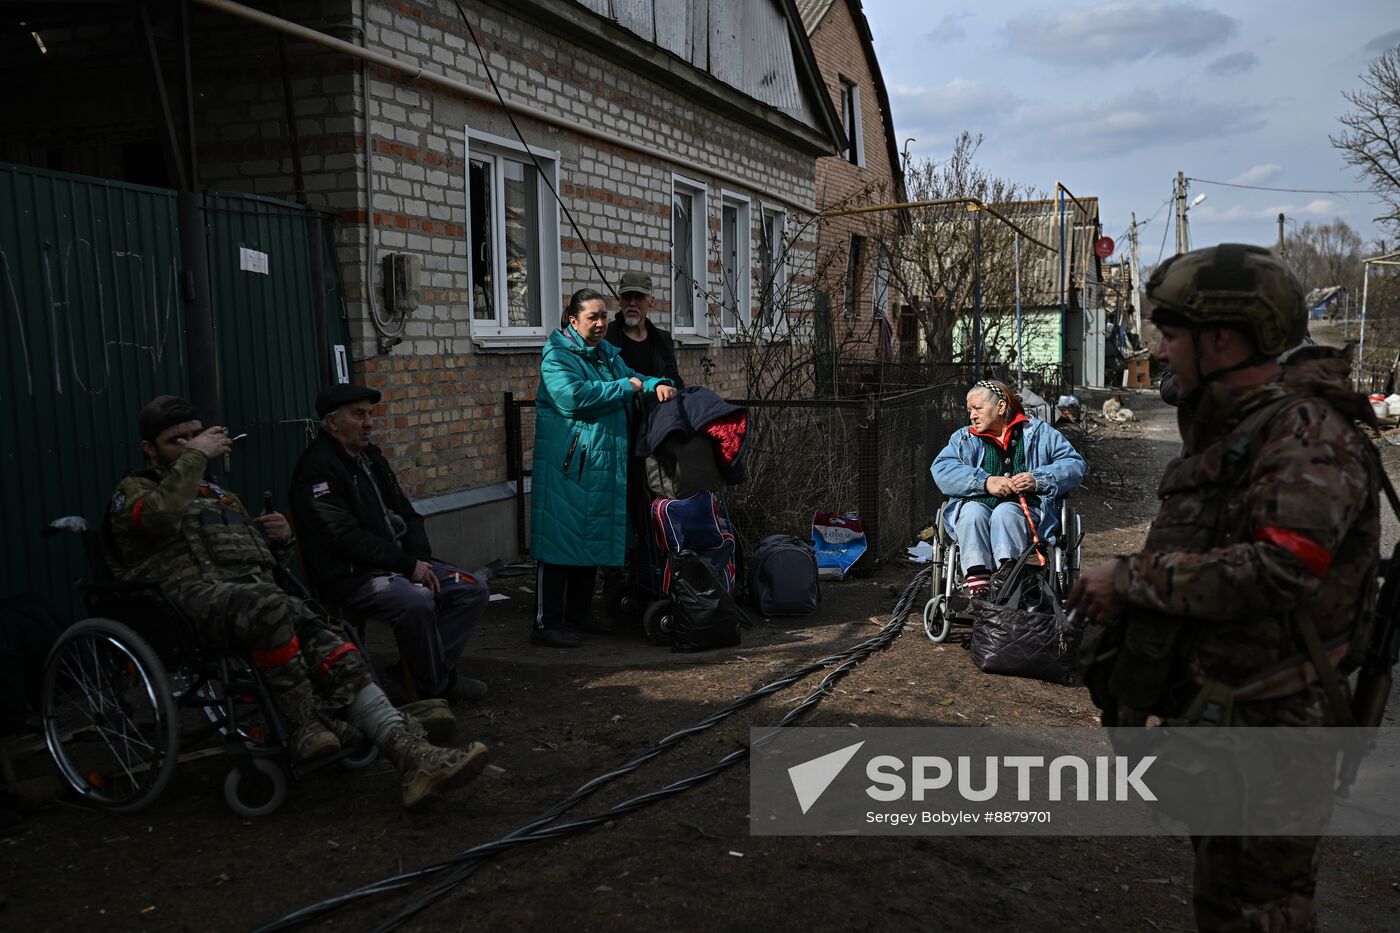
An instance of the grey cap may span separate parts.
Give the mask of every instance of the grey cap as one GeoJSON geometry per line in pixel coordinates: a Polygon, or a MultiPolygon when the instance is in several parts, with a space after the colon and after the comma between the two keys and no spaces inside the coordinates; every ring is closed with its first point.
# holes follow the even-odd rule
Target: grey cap
{"type": "Polygon", "coordinates": [[[637,272],[626,272],[620,277],[618,291],[619,295],[630,293],[638,293],[648,296],[652,295],[653,291],[652,279],[648,274],[637,272]]]}

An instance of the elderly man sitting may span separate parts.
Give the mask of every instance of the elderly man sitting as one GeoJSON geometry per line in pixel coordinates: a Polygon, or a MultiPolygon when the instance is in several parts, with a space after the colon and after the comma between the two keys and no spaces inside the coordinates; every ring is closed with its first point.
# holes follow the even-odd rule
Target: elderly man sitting
{"type": "Polygon", "coordinates": [[[485,682],[456,674],[455,666],[489,598],[488,586],[459,568],[433,558],[422,519],[403,492],[380,448],[370,442],[373,405],[381,400],[378,390],[344,383],[321,390],[315,403],[323,428],[298,461],[293,473],[290,501],[307,574],[323,601],[382,618],[393,628],[404,672],[422,698],[442,697],[450,701],[477,699],[487,694],[485,682]]]}
{"type": "Polygon", "coordinates": [[[1057,531],[1060,498],[1080,485],[1087,465],[1060,432],[1046,422],[1026,416],[1019,396],[1006,384],[992,379],[977,382],[967,394],[966,404],[970,425],[955,432],[930,467],[935,483],[950,500],[944,505],[944,523],[960,547],[961,564],[968,596],[986,595],[992,572],[1003,563],[1017,558],[1031,543],[1031,520],[1043,541],[1057,531]]]}

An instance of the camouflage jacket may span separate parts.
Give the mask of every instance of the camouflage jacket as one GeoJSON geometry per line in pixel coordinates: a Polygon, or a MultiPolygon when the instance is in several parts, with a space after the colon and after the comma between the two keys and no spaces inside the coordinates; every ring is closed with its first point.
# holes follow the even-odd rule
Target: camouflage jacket
{"type": "Polygon", "coordinates": [[[116,559],[115,575],[122,579],[158,578],[170,583],[241,581],[269,582],[276,563],[262,531],[252,523],[239,498],[203,478],[208,459],[198,451],[186,450],[172,464],[125,475],[114,491],[106,517],[107,536],[116,559]]]}
{"type": "MultiPolygon", "coordinates": [[[[1168,465],[1159,487],[1160,509],[1141,552],[1118,559],[1114,589],[1128,606],[1125,648],[1147,667],[1155,656],[1173,655],[1178,681],[1188,678],[1197,687],[1209,678],[1234,687],[1305,651],[1295,628],[1298,616],[1311,620],[1335,660],[1346,654],[1346,636],[1375,602],[1380,528],[1379,483],[1368,441],[1354,428],[1354,420],[1372,420],[1366,400],[1347,386],[1348,361],[1338,353],[1318,348],[1285,365],[1276,380],[1242,390],[1213,385],[1190,419],[1185,454],[1168,465]]],[[[1257,700],[1302,689],[1307,680],[1294,677],[1289,686],[1274,685],[1272,694],[1256,691],[1257,700]]],[[[1121,684],[1133,674],[1124,670],[1115,678],[1121,684]]]]}

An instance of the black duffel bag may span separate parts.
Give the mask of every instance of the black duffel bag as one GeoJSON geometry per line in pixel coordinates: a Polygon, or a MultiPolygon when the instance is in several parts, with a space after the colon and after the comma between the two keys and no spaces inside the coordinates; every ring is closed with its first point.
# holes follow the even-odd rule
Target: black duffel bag
{"type": "Polygon", "coordinates": [[[704,558],[693,550],[683,550],[670,558],[672,573],[668,595],[672,601],[674,614],[672,650],[683,652],[737,646],[741,640],[739,626],[746,618],[727,588],[704,558]]]}
{"type": "Polygon", "coordinates": [[[1026,677],[1067,686],[1075,682],[1076,656],[1081,630],[1070,623],[1049,582],[1043,567],[1035,562],[1036,545],[1032,544],[1018,559],[995,573],[987,599],[974,599],[967,610],[974,620],[970,647],[974,663],[982,672],[1026,677]]]}

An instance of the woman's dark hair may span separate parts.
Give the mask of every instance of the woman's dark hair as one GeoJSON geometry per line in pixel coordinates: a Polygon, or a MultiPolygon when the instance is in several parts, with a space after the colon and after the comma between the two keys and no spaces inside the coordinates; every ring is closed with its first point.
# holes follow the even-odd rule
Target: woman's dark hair
{"type": "Polygon", "coordinates": [[[606,301],[605,296],[595,289],[584,288],[573,293],[565,309],[561,322],[561,329],[567,328],[570,319],[578,316],[586,304],[596,300],[606,301]]]}

